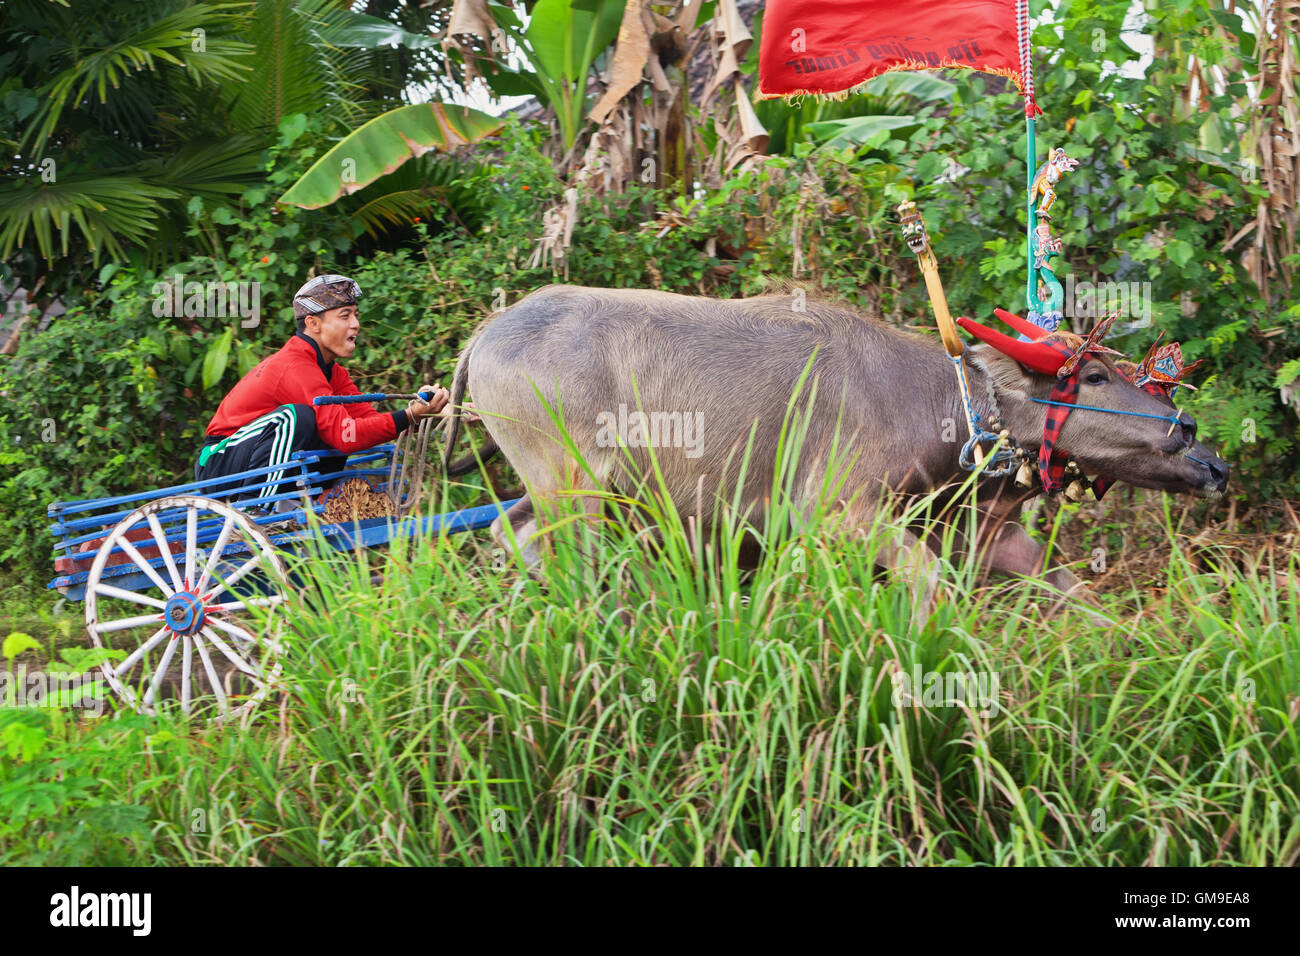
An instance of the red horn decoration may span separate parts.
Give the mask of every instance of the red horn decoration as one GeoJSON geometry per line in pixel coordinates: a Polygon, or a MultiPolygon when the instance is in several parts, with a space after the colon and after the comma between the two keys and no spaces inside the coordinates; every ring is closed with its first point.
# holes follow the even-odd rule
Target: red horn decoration
{"type": "Polygon", "coordinates": [[[995,315],[1018,332],[1036,341],[1046,337],[1050,333],[1046,330],[1018,316],[1000,308],[995,308],[995,315]]]}
{"type": "Polygon", "coordinates": [[[1035,370],[1047,375],[1055,375],[1068,357],[1050,346],[1039,342],[1022,342],[988,328],[966,317],[961,317],[956,320],[965,330],[1004,354],[1035,370]]]}

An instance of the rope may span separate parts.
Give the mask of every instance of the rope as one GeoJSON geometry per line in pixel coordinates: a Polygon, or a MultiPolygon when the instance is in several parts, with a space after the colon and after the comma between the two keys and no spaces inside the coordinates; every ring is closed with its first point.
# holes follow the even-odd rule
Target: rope
{"type": "Polygon", "coordinates": [[[1169,422],[1173,424],[1179,424],[1178,415],[1165,416],[1097,407],[1050,400],[1030,399],[1030,401],[1041,404],[1061,406],[1073,409],[1090,410],[1139,417],[1146,417],[1169,422]]]}
{"type": "Polygon", "coordinates": [[[388,488],[399,515],[405,515],[413,508],[420,495],[430,442],[433,434],[440,430],[446,422],[446,418],[425,417],[415,428],[409,429],[398,438],[390,466],[388,488]]]}
{"type": "MultiPolygon", "coordinates": [[[[971,441],[975,441],[978,417],[973,408],[973,404],[969,392],[969,386],[965,371],[963,360],[965,345],[961,342],[961,351],[956,355],[950,355],[965,407],[966,421],[971,441]]],[[[982,462],[982,449],[974,452],[980,460],[975,462],[976,466],[982,462]]]]}
{"type": "Polygon", "coordinates": [[[1024,83],[1026,104],[1025,111],[1026,116],[1031,118],[1039,111],[1036,104],[1030,45],[1028,0],[1016,0],[1016,25],[1022,77],[1024,83]]]}
{"type": "Polygon", "coordinates": [[[962,356],[950,356],[958,372],[961,392],[971,436],[963,446],[959,458],[959,464],[964,470],[973,471],[982,464],[984,477],[1000,477],[1010,473],[1016,454],[1012,448],[1004,447],[997,450],[991,457],[976,463],[973,457],[978,446],[983,442],[999,442],[1001,436],[988,430],[983,426],[981,416],[974,410],[967,380],[961,369],[962,356]]]}
{"type": "MultiPolygon", "coordinates": [[[[1009,446],[997,449],[992,455],[984,460],[983,476],[989,478],[1005,476],[1011,472],[1017,455],[1009,446]]],[[[983,441],[1000,442],[1002,437],[985,429],[977,423],[976,432],[964,445],[958,462],[964,470],[971,471],[977,467],[972,458],[975,446],[983,441]]]]}

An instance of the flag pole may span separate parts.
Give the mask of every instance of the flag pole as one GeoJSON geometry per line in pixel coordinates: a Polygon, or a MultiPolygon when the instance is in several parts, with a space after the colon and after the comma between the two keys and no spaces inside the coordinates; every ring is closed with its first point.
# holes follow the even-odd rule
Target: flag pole
{"type": "Polygon", "coordinates": [[[1038,301],[1034,270],[1033,238],[1034,228],[1034,198],[1031,191],[1036,171],[1035,113],[1039,112],[1035,100],[1030,43],[1029,0],[1017,0],[1016,7],[1017,36],[1020,56],[1025,108],[1026,136],[1026,194],[1027,198],[1026,247],[1026,258],[1027,270],[1026,281],[1027,311],[1038,312],[1038,301]]]}
{"type": "Polygon", "coordinates": [[[1035,118],[1026,115],[1026,179],[1027,213],[1026,233],[1027,277],[1026,293],[1027,297],[1027,310],[1035,313],[1038,309],[1037,291],[1035,287],[1033,246],[1034,214],[1034,198],[1031,191],[1035,172],[1036,153],[1035,132],[1035,118]]]}

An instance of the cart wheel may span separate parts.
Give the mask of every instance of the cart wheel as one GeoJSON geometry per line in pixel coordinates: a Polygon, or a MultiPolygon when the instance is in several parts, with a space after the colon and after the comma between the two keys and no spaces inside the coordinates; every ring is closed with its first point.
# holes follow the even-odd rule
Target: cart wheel
{"type": "Polygon", "coordinates": [[[188,715],[196,697],[215,696],[219,721],[251,710],[276,686],[282,668],[281,649],[274,637],[279,622],[261,630],[232,617],[250,607],[273,608],[284,601],[289,586],[283,561],[265,533],[245,515],[222,501],[181,494],[152,501],[123,518],[105,538],[91,566],[85,589],[86,628],[96,648],[116,647],[129,652],[125,660],[100,664],[105,678],[121,700],[134,710],[154,715],[165,681],[170,691],[179,682],[179,708],[188,715]],[[101,621],[99,603],[106,596],[146,607],[147,613],[101,621]],[[156,569],[136,546],[161,555],[164,564],[156,569]],[[178,680],[167,672],[179,648],[181,656],[178,680]],[[146,521],[150,536],[127,532],[133,525],[146,521]],[[119,547],[116,564],[110,564],[110,552],[119,547]]]}

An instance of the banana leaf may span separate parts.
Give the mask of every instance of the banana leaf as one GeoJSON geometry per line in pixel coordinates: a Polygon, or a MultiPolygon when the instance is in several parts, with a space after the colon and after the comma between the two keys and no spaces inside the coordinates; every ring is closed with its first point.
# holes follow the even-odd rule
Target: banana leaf
{"type": "Polygon", "coordinates": [[[427,103],[400,107],[375,118],[347,136],[312,166],[280,199],[279,203],[311,209],[327,206],[343,196],[353,193],[398,168],[408,160],[435,149],[443,150],[475,143],[500,131],[504,124],[503,120],[469,108],[436,103],[427,103]]]}

